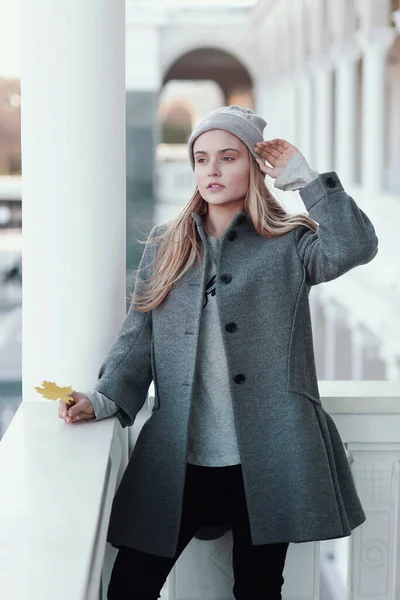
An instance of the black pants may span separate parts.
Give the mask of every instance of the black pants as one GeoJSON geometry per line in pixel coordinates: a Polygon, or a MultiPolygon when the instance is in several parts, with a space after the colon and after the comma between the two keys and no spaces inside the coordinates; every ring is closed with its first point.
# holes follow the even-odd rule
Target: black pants
{"type": "Polygon", "coordinates": [[[125,547],[120,548],[116,557],[108,589],[107,600],[157,600],[168,575],[180,555],[201,526],[227,523],[231,524],[233,537],[232,566],[234,577],[233,595],[236,600],[281,600],[281,589],[284,579],[282,574],[289,544],[283,543],[260,545],[252,545],[242,476],[241,465],[222,467],[206,467],[188,464],[186,474],[181,524],[178,544],[175,556],[170,558],[151,554],[125,547]]]}

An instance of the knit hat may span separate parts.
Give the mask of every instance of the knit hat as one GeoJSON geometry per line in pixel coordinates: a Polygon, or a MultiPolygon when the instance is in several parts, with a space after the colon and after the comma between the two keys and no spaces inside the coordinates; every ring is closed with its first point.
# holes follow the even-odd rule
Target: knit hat
{"type": "Polygon", "coordinates": [[[194,171],[195,164],[193,152],[193,146],[196,139],[204,132],[214,129],[222,129],[231,133],[237,137],[247,146],[254,157],[259,159],[259,155],[254,152],[254,148],[257,142],[263,142],[263,131],[267,123],[262,117],[254,113],[251,109],[245,108],[235,105],[224,106],[212,112],[203,119],[194,129],[188,141],[188,153],[192,168],[194,171]]]}

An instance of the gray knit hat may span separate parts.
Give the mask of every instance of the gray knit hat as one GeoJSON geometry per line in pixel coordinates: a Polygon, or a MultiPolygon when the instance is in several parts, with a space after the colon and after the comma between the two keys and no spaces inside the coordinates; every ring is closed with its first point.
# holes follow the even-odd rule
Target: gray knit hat
{"type": "Polygon", "coordinates": [[[193,152],[193,146],[196,139],[204,132],[214,129],[222,129],[231,133],[237,137],[247,146],[254,157],[259,159],[259,155],[254,152],[254,147],[257,142],[263,142],[263,131],[267,123],[262,117],[254,113],[251,109],[245,108],[235,105],[224,106],[212,112],[203,119],[194,129],[188,141],[188,153],[192,168],[194,171],[195,164],[193,152]]]}

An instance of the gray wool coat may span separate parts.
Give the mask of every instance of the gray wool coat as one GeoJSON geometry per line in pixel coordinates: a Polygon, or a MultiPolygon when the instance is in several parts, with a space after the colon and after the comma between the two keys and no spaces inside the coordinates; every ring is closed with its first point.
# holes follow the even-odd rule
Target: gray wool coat
{"type": "MultiPolygon", "coordinates": [[[[321,404],[316,373],[308,295],[312,286],[335,279],[355,267],[372,261],[378,250],[378,241],[372,222],[344,190],[336,172],[323,173],[299,191],[308,212],[318,223],[317,233],[301,225],[283,236],[266,238],[258,234],[244,210],[237,213],[222,237],[216,273],[218,310],[230,376],[230,387],[253,545],[287,542],[299,543],[347,536],[366,519],[352,476],[343,444],[333,420],[321,404]],[[225,323],[236,322],[235,332],[226,332],[225,323]]],[[[120,406],[118,416],[123,426],[132,425],[147,396],[149,385],[154,379],[155,401],[151,415],[142,428],[113,502],[107,540],[115,547],[123,545],[166,557],[173,557],[177,547],[184,488],[189,420],[202,304],[205,291],[205,268],[208,250],[201,216],[192,213],[203,248],[202,271],[197,275],[197,264],[176,283],[162,305],[147,313],[136,312],[130,307],[123,324],[101,367],[95,389],[106,395],[120,406]]],[[[156,248],[145,245],[140,266],[145,268],[136,285],[151,273],[156,248]]],[[[150,236],[158,233],[165,225],[153,227],[150,236]]]]}

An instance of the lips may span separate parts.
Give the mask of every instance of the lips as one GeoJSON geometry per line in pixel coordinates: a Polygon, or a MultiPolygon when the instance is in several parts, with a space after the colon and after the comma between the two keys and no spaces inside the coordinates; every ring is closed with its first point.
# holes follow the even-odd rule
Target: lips
{"type": "Polygon", "coordinates": [[[220,189],[224,187],[226,187],[220,184],[216,184],[216,183],[214,184],[209,184],[207,187],[207,189],[220,189]]]}

